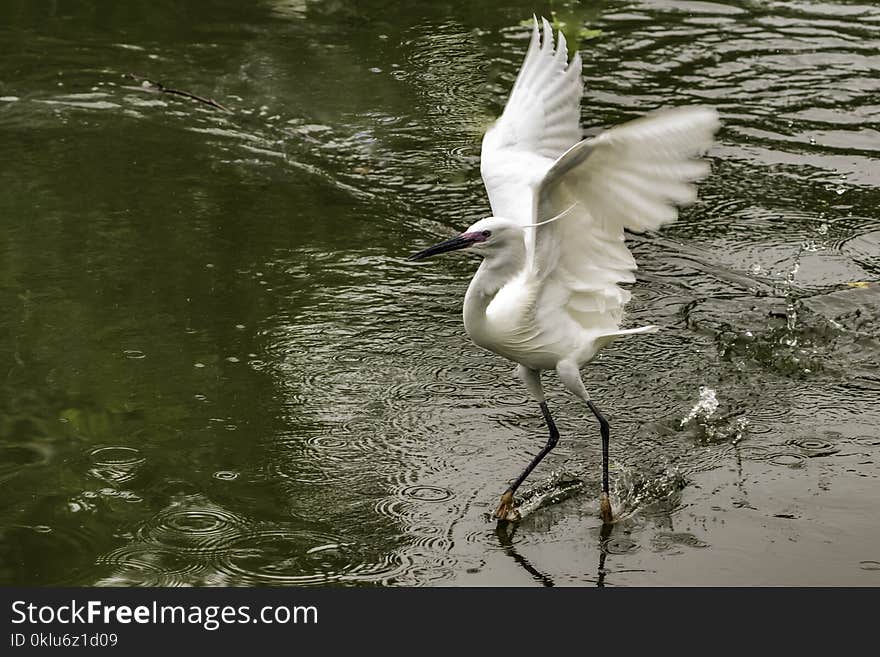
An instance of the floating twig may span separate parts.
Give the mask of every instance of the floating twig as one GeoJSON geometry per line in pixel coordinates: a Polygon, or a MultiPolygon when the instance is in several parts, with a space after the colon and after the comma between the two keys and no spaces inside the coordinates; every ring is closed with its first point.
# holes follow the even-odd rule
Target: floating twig
{"type": "Polygon", "coordinates": [[[163,93],[175,95],[191,99],[221,110],[227,112],[232,113],[232,111],[218,102],[212,99],[199,96],[189,92],[167,87],[160,82],[148,79],[131,73],[127,73],[122,76],[128,78],[140,83],[141,87],[146,90],[155,93],[163,93]]]}

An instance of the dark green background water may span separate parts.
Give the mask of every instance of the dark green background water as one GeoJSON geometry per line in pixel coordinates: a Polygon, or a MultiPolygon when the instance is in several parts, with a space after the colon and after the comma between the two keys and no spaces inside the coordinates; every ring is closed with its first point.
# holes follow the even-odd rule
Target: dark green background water
{"type": "Polygon", "coordinates": [[[849,2],[602,2],[577,4],[331,2],[0,1],[0,584],[437,584],[474,585],[880,584],[880,531],[876,522],[880,447],[880,288],[847,285],[880,279],[880,8],[849,2]],[[487,517],[503,487],[545,440],[540,415],[503,360],[472,347],[460,326],[460,303],[476,262],[459,255],[413,267],[404,257],[489,213],[479,176],[479,144],[483,129],[500,112],[528,41],[523,19],[553,11],[580,40],[586,84],[582,123],[589,134],[659,106],[700,103],[717,106],[725,121],[699,203],[662,234],[632,238],[640,270],[631,313],[634,323],[660,323],[662,333],[618,342],[585,371],[588,388],[611,420],[613,476],[625,515],[608,536],[598,523],[599,441],[593,421],[550,377],[549,389],[562,434],[561,445],[530,480],[528,514],[515,531],[497,531],[487,517]],[[232,112],[139,88],[127,72],[217,100],[232,112]],[[720,407],[682,424],[701,396],[716,396],[720,407]]]}

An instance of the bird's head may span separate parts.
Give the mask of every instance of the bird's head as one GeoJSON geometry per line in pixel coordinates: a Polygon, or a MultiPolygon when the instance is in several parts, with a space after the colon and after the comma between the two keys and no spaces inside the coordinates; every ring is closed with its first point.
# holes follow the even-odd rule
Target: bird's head
{"type": "Polygon", "coordinates": [[[409,257],[408,260],[420,260],[437,254],[455,250],[466,249],[479,253],[485,257],[493,252],[510,246],[514,244],[523,244],[523,231],[519,225],[511,221],[498,217],[489,217],[480,220],[457,236],[429,247],[409,257]]]}

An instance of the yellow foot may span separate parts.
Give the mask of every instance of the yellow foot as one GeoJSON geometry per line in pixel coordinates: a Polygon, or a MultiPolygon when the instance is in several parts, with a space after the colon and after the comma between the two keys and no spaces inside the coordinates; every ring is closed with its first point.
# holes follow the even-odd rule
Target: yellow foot
{"type": "Polygon", "coordinates": [[[608,495],[603,492],[600,499],[600,513],[603,523],[609,523],[613,522],[613,515],[610,501],[608,495]]]}
{"type": "Polygon", "coordinates": [[[494,515],[499,521],[518,521],[521,517],[519,512],[514,507],[514,502],[513,493],[508,491],[503,494],[494,515]]]}

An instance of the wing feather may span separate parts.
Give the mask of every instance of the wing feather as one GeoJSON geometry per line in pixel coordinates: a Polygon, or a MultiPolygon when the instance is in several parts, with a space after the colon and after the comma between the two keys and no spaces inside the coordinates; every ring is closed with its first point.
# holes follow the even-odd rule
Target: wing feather
{"type": "Polygon", "coordinates": [[[624,242],[624,231],[652,231],[677,218],[678,208],[693,203],[697,197],[694,183],[708,174],[710,166],[699,158],[711,145],[719,123],[715,110],[693,107],[656,112],[583,141],[579,121],[583,85],[581,58],[576,53],[569,62],[565,37],[560,31],[555,46],[550,22],[534,20],[530,44],[502,115],[484,135],[481,156],[481,171],[493,213],[526,227],[527,273],[539,291],[536,304],[565,309],[581,326],[617,331],[623,307],[631,295],[618,284],[634,281],[635,262],[624,242]]]}
{"type": "Polygon", "coordinates": [[[691,204],[696,200],[695,182],[709,173],[709,164],[698,159],[711,145],[720,120],[714,110],[697,107],[684,107],[655,113],[612,129],[572,147],[553,164],[538,187],[536,195],[536,223],[553,220],[529,230],[534,231],[533,275],[541,281],[543,292],[537,303],[563,307],[586,328],[617,330],[624,305],[631,295],[618,284],[633,281],[636,264],[624,242],[626,230],[637,232],[656,229],[676,219],[679,207],[691,204]]]}
{"type": "Polygon", "coordinates": [[[580,56],[576,54],[569,63],[565,37],[560,31],[554,48],[553,29],[546,19],[542,19],[542,30],[535,17],[530,43],[525,58],[502,115],[486,133],[482,142],[481,171],[493,213],[524,225],[534,222],[533,192],[557,158],[580,140],[582,135],[579,124],[580,102],[583,91],[580,56]]]}

